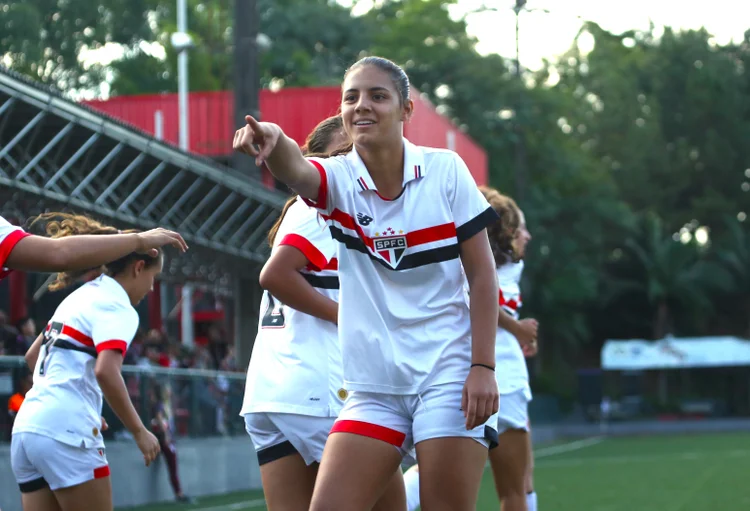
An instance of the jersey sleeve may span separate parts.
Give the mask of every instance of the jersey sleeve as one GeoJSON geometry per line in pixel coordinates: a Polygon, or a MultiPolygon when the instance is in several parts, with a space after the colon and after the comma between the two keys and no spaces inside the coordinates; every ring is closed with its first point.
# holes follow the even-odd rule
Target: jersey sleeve
{"type": "Polygon", "coordinates": [[[19,241],[25,237],[29,236],[29,234],[19,227],[13,225],[0,216],[0,273],[4,267],[5,268],[8,257],[19,241]]]}
{"type": "Polygon", "coordinates": [[[457,233],[459,243],[469,239],[484,229],[499,218],[496,212],[490,206],[478,188],[464,161],[456,154],[454,158],[454,170],[452,184],[448,190],[448,197],[457,233]]]}
{"type": "Polygon", "coordinates": [[[335,255],[335,246],[326,223],[318,212],[307,205],[302,201],[297,201],[289,209],[283,220],[278,233],[278,246],[286,245],[295,247],[303,253],[309,262],[309,268],[316,271],[320,271],[326,268],[331,260],[335,255]]]}
{"type": "Polygon", "coordinates": [[[344,188],[344,180],[348,174],[346,161],[344,156],[337,156],[339,157],[325,158],[312,157],[307,159],[315,166],[320,175],[320,184],[316,198],[303,198],[303,201],[310,206],[317,209],[326,214],[330,214],[341,202],[341,195],[344,188]]]}
{"type": "Polygon", "coordinates": [[[131,307],[115,303],[99,304],[95,313],[95,322],[92,326],[92,337],[97,353],[110,349],[120,351],[124,356],[137,331],[139,324],[139,318],[137,312],[131,307]]]}

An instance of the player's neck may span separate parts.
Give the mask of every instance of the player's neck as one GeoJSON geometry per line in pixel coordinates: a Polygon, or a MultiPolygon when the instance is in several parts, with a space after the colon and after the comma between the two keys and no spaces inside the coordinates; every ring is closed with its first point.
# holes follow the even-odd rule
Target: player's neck
{"type": "Polygon", "coordinates": [[[396,146],[392,145],[358,149],[358,152],[368,171],[377,189],[379,194],[389,199],[397,197],[401,192],[403,187],[404,151],[403,143],[399,140],[400,145],[396,146]]]}
{"type": "Polygon", "coordinates": [[[112,277],[123,289],[127,295],[132,305],[137,301],[134,298],[133,283],[131,279],[120,275],[112,277]]]}

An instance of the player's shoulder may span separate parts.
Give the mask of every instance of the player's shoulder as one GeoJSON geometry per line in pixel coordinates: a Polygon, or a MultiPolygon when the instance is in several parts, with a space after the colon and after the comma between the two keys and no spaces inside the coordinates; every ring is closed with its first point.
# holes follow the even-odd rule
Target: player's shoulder
{"type": "Polygon", "coordinates": [[[314,208],[308,205],[298,196],[287,211],[282,222],[285,226],[292,226],[299,225],[314,221],[318,221],[319,217],[318,211],[314,208]]]}
{"type": "Polygon", "coordinates": [[[416,146],[422,153],[426,167],[429,173],[444,173],[455,172],[461,159],[459,155],[455,151],[448,149],[423,146],[416,146]]]}

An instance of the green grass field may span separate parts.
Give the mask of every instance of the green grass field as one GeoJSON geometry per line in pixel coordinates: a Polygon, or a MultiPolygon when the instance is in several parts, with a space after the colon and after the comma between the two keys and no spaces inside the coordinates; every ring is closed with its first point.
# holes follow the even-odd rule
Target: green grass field
{"type": "MultiPolygon", "coordinates": [[[[743,511],[750,509],[750,437],[750,433],[692,436],[668,436],[580,440],[536,449],[536,485],[540,510],[545,511],[743,511]]],[[[135,508],[130,511],[160,511],[187,510],[214,511],[265,510],[261,492],[242,493],[201,499],[198,504],[191,506],[172,504],[135,508]]],[[[477,511],[498,510],[491,474],[488,469],[481,490],[477,511]]]]}

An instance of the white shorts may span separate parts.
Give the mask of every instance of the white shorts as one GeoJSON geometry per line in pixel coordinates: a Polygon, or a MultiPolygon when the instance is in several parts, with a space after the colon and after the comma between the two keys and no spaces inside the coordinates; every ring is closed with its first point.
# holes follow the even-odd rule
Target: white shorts
{"type": "Polygon", "coordinates": [[[508,394],[501,394],[499,401],[499,409],[497,427],[498,435],[509,429],[524,430],[528,431],[528,404],[529,400],[524,389],[520,389],[508,394]]]}
{"type": "Polygon", "coordinates": [[[104,449],[76,447],[63,443],[49,437],[27,432],[20,432],[12,434],[11,447],[11,466],[21,493],[30,493],[48,486],[52,491],[79,485],[92,480],[110,476],[110,472],[104,449]]]}
{"type": "Polygon", "coordinates": [[[328,436],[335,421],[335,417],[318,417],[285,413],[258,413],[245,414],[245,421],[246,429],[251,438],[258,456],[259,464],[262,465],[292,454],[299,453],[307,465],[321,461],[324,447],[328,436]]]}
{"type": "Polygon", "coordinates": [[[466,420],[461,409],[462,394],[464,383],[455,382],[430,387],[418,395],[397,395],[363,392],[352,392],[346,402],[331,432],[348,432],[377,439],[394,445],[403,456],[413,454],[414,446],[424,440],[446,437],[465,437],[472,438],[486,447],[497,442],[497,434],[495,428],[497,416],[493,415],[486,423],[467,431],[465,425],[466,420]]]}

